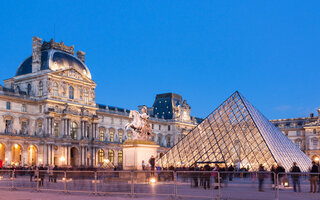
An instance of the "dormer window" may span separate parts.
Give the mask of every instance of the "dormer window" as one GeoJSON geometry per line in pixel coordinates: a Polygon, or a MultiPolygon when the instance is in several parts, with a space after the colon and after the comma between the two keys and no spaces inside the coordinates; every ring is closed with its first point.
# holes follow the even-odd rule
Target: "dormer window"
{"type": "Polygon", "coordinates": [[[74,89],[71,85],[69,88],[69,99],[74,99],[74,89]]]}

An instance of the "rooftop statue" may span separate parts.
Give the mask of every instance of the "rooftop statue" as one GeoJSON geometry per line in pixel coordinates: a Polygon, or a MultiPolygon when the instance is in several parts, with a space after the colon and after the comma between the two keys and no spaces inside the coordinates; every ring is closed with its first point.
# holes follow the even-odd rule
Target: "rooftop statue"
{"type": "Polygon", "coordinates": [[[126,124],[125,128],[126,130],[131,129],[133,134],[132,135],[132,139],[135,140],[149,140],[149,137],[153,135],[151,125],[150,127],[149,120],[149,115],[147,114],[147,110],[146,106],[143,106],[141,110],[141,115],[138,111],[132,110],[130,111],[129,118],[133,118],[133,121],[130,123],[126,124]]]}

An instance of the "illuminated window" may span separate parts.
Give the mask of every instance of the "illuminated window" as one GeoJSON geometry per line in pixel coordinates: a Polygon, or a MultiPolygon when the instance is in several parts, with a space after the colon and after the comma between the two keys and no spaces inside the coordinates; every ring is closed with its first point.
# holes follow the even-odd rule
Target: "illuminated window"
{"type": "Polygon", "coordinates": [[[114,154],[113,150],[109,150],[108,154],[108,158],[111,163],[114,163],[114,154]]]}
{"type": "Polygon", "coordinates": [[[123,133],[121,132],[119,132],[119,142],[122,143],[123,141],[123,133]]]}
{"type": "Polygon", "coordinates": [[[69,99],[74,99],[74,89],[71,85],[69,88],[69,99]]]}
{"type": "Polygon", "coordinates": [[[73,139],[77,139],[77,124],[74,122],[72,122],[71,125],[71,136],[73,139]]]}
{"type": "Polygon", "coordinates": [[[101,128],[100,133],[100,141],[104,141],[104,132],[101,128]]]}
{"type": "Polygon", "coordinates": [[[98,162],[99,164],[103,164],[104,160],[104,152],[101,148],[98,152],[98,162]]]}
{"type": "Polygon", "coordinates": [[[132,133],[130,132],[127,133],[128,139],[129,140],[133,139],[132,138],[132,133]]]}
{"type": "Polygon", "coordinates": [[[118,164],[122,164],[123,162],[123,152],[120,150],[118,153],[118,164]]]}
{"type": "Polygon", "coordinates": [[[39,83],[39,85],[38,92],[39,96],[43,96],[43,84],[41,80],[39,83]]]}
{"type": "Polygon", "coordinates": [[[113,142],[114,140],[114,131],[112,130],[110,130],[109,135],[110,139],[109,137],[110,142],[113,142]]]}

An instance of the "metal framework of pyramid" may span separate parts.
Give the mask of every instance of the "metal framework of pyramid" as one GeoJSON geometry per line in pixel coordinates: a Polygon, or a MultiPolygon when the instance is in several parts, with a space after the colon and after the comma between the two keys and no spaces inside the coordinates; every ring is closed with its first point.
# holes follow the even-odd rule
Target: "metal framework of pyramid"
{"type": "Polygon", "coordinates": [[[311,165],[311,160],[293,143],[278,129],[254,107],[238,92],[236,91],[214,111],[196,127],[191,131],[162,157],[158,160],[158,164],[163,167],[176,166],[174,167],[190,166],[196,163],[207,162],[220,162],[228,165],[232,164],[247,168],[251,170],[258,170],[259,165],[263,164],[266,169],[270,169],[273,164],[280,162],[287,172],[295,161],[302,171],[307,171],[311,165]]]}

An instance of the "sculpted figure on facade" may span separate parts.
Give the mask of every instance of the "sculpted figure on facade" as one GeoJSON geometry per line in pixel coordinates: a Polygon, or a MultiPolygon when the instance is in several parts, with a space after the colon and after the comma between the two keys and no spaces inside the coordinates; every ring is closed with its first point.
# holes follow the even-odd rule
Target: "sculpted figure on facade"
{"type": "Polygon", "coordinates": [[[149,123],[149,116],[147,113],[147,108],[145,105],[141,110],[141,115],[138,111],[132,110],[130,111],[129,118],[133,118],[133,121],[125,126],[126,129],[132,129],[133,136],[132,139],[135,140],[149,140],[149,137],[153,135],[151,126],[149,123]]]}

